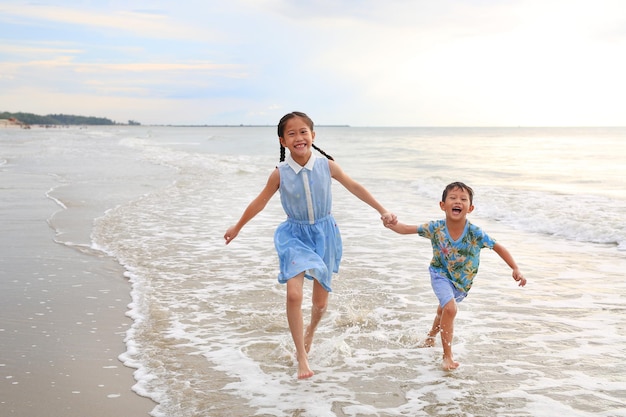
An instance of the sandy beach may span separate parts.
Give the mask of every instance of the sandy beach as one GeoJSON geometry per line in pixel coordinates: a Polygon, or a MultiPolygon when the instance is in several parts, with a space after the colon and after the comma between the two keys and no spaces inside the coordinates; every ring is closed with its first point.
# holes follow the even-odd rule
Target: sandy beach
{"type": "Polygon", "coordinates": [[[126,349],[124,342],[125,332],[132,322],[125,314],[130,300],[130,285],[123,274],[123,268],[107,256],[89,253],[55,242],[55,232],[48,222],[55,213],[67,215],[59,219],[67,230],[74,230],[88,236],[94,208],[79,198],[73,203],[78,206],[85,203],[83,208],[63,210],[59,204],[45,194],[52,188],[58,186],[60,180],[55,170],[64,171],[68,160],[56,157],[42,146],[42,153],[50,157],[43,158],[10,138],[2,137],[3,148],[0,157],[0,187],[2,194],[0,213],[2,252],[0,260],[0,415],[25,417],[42,416],[75,417],[122,416],[147,416],[156,404],[132,391],[134,370],[125,366],[118,358],[126,349]]]}

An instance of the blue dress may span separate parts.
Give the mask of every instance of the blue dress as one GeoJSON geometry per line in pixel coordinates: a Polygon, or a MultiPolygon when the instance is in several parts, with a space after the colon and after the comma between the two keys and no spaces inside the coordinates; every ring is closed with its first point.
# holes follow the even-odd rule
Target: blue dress
{"type": "Polygon", "coordinates": [[[342,241],[336,222],[331,213],[332,200],[330,167],[326,158],[313,155],[304,167],[296,163],[289,154],[285,161],[279,164],[280,183],[279,190],[282,205],[288,219],[279,225],[274,236],[274,242],[278,255],[280,267],[278,282],[283,283],[304,271],[307,279],[316,279],[328,292],[332,291],[331,286],[332,274],[338,272],[342,251],[342,241]]]}

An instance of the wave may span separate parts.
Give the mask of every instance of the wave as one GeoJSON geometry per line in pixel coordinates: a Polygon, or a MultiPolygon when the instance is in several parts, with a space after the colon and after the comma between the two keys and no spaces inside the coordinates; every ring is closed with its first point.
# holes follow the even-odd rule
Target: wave
{"type": "Polygon", "coordinates": [[[616,245],[619,250],[626,250],[626,228],[621,215],[626,209],[625,201],[598,195],[557,194],[543,191],[536,191],[492,189],[485,198],[487,205],[481,206],[480,211],[496,221],[501,221],[517,229],[544,234],[579,242],[616,245]]]}
{"type": "MultiPolygon", "coordinates": [[[[561,193],[545,190],[530,190],[522,188],[495,186],[474,187],[475,195],[474,202],[475,210],[471,216],[485,218],[508,226],[521,231],[551,236],[577,242],[610,245],[615,245],[619,251],[626,251],[626,225],[623,221],[622,213],[626,211],[626,201],[602,195],[566,193],[561,193]]],[[[439,201],[441,198],[440,179],[424,179],[413,184],[420,195],[439,201]]]]}

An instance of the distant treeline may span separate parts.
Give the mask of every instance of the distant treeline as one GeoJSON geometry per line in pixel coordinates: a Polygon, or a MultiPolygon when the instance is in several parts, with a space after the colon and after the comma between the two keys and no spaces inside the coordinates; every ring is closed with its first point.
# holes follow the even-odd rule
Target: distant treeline
{"type": "MultiPolygon", "coordinates": [[[[98,117],[57,114],[52,114],[43,116],[30,113],[26,113],[20,112],[16,113],[4,112],[0,112],[0,119],[5,119],[14,118],[25,124],[34,125],[115,125],[115,122],[107,118],[98,117]]],[[[139,125],[139,123],[129,120],[128,124],[135,125],[139,125]]]]}

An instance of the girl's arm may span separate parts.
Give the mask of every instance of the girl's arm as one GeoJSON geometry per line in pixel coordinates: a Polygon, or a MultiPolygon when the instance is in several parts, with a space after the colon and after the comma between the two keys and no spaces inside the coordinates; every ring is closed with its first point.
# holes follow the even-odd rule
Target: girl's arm
{"type": "Polygon", "coordinates": [[[345,187],[349,191],[358,198],[379,212],[383,221],[386,226],[397,222],[397,219],[395,215],[384,208],[371,194],[364,186],[354,180],[345,173],[338,164],[331,160],[328,160],[331,176],[345,187]]]}
{"type": "Polygon", "coordinates": [[[280,183],[279,169],[275,169],[270,176],[265,186],[258,196],[249,204],[236,224],[228,229],[224,235],[225,243],[228,244],[236,237],[245,224],[253,218],[264,209],[267,203],[278,190],[280,183]]]}
{"type": "Polygon", "coordinates": [[[512,275],[513,279],[519,283],[519,286],[525,286],[527,281],[523,276],[516,263],[509,251],[505,247],[499,243],[496,243],[493,248],[493,249],[507,264],[512,270],[512,275]]]}

